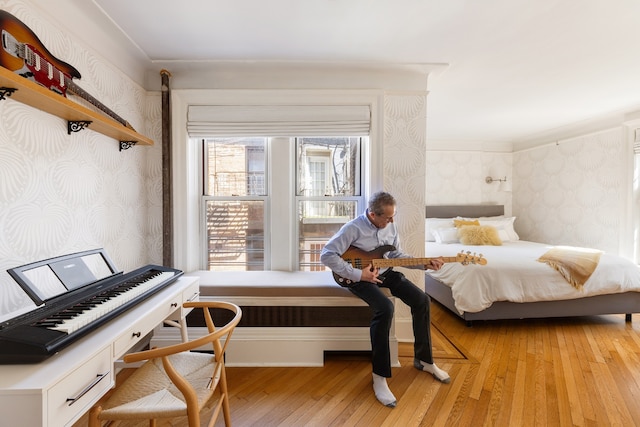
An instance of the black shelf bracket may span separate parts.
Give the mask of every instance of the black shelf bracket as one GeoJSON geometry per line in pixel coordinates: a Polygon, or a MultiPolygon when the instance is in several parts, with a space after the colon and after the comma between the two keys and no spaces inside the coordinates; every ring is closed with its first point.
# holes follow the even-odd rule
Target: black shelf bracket
{"type": "Polygon", "coordinates": [[[11,96],[17,89],[15,88],[4,87],[0,87],[0,100],[4,100],[11,96]]]}
{"type": "Polygon", "coordinates": [[[130,148],[135,145],[136,145],[137,141],[120,141],[119,151],[125,150],[130,148]]]}
{"type": "Polygon", "coordinates": [[[70,134],[73,132],[79,132],[84,129],[88,127],[92,122],[93,121],[68,121],[68,127],[67,125],[68,134],[70,134]]]}

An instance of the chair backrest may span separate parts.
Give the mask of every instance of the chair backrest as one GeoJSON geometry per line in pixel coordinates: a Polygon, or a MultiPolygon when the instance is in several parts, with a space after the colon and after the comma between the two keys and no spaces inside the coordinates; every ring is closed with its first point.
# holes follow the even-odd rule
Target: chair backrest
{"type": "Polygon", "coordinates": [[[195,301],[182,304],[186,308],[202,308],[205,320],[209,333],[202,337],[186,342],[169,346],[128,354],[123,358],[126,363],[156,358],[160,358],[166,374],[183,395],[186,404],[188,417],[190,426],[200,426],[200,406],[197,392],[187,379],[183,377],[173,365],[170,359],[171,355],[197,349],[208,344],[212,344],[215,361],[208,389],[212,391],[219,387],[221,397],[213,411],[209,425],[213,426],[221,410],[224,414],[225,425],[230,426],[231,422],[229,406],[229,401],[224,364],[224,354],[229,343],[233,331],[241,319],[242,311],[239,306],[228,302],[208,301],[195,301]],[[235,315],[221,327],[216,327],[209,309],[213,308],[229,310],[235,315]],[[224,339],[224,344],[220,343],[224,339]]]}

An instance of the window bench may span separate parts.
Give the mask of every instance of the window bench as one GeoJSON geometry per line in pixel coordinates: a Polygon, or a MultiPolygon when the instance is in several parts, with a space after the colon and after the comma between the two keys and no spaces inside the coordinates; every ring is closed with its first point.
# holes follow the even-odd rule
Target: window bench
{"type": "MultiPolygon", "coordinates": [[[[323,366],[325,351],[370,351],[369,327],[371,312],[367,304],[346,289],[336,284],[330,272],[284,272],[280,271],[226,272],[196,271],[186,274],[200,278],[200,300],[221,300],[235,303],[243,308],[243,318],[234,333],[226,355],[227,366],[323,366]]],[[[177,341],[181,338],[170,328],[157,328],[151,345],[166,345],[177,341]]],[[[205,333],[205,327],[196,316],[189,316],[188,321],[189,336],[193,338],[205,333]]],[[[393,324],[390,336],[392,363],[397,367],[397,340],[393,324]]]]}

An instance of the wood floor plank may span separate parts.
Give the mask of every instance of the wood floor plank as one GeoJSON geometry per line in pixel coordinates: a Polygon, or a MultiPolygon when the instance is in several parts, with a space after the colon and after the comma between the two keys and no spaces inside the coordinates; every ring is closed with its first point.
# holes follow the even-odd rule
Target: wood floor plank
{"type": "Polygon", "coordinates": [[[614,357],[614,362],[608,366],[613,378],[621,377],[634,379],[633,381],[617,382],[615,383],[624,401],[624,405],[629,412],[632,419],[636,420],[640,420],[640,402],[638,398],[640,395],[640,388],[637,376],[640,363],[636,354],[630,354],[625,351],[620,351],[620,357],[614,357]]]}

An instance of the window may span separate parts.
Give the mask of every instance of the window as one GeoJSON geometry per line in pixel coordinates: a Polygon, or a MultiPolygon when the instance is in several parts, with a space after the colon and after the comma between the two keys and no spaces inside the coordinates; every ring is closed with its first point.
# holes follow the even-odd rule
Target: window
{"type": "Polygon", "coordinates": [[[206,258],[205,263],[207,270],[236,270],[245,271],[270,269],[270,253],[281,256],[289,250],[294,258],[294,269],[307,271],[321,271],[325,269],[319,258],[321,250],[328,239],[345,223],[356,216],[361,208],[362,147],[367,138],[362,137],[291,138],[235,137],[231,138],[207,138],[202,140],[203,154],[203,221],[206,258]],[[295,216],[270,213],[270,206],[290,206],[295,216]],[[295,177],[295,185],[274,184],[275,188],[269,188],[272,182],[292,181],[286,177],[295,177]],[[274,241],[270,240],[271,230],[277,230],[274,241]],[[275,151],[278,155],[267,156],[275,151]],[[293,155],[287,156],[287,150],[293,155]]]}
{"type": "MultiPolygon", "coordinates": [[[[310,198],[310,195],[298,196],[296,138],[314,136],[337,137],[356,137],[360,139],[359,175],[353,182],[362,188],[361,194],[370,194],[373,189],[383,189],[383,140],[381,133],[383,92],[376,90],[275,90],[172,90],[173,141],[172,148],[172,163],[175,167],[172,176],[172,247],[174,266],[185,271],[191,271],[230,268],[233,252],[229,251],[227,260],[221,260],[222,254],[214,255],[210,251],[226,241],[208,230],[206,217],[207,205],[224,203],[253,201],[260,206],[261,229],[261,241],[262,261],[259,265],[256,252],[249,259],[254,265],[246,266],[246,252],[235,260],[234,270],[260,270],[295,271],[301,269],[300,240],[300,197],[310,198]],[[244,139],[248,137],[264,138],[264,175],[258,178],[263,181],[265,191],[262,195],[249,189],[246,195],[228,196],[214,195],[204,177],[207,163],[203,140],[220,139],[244,139]],[[219,262],[214,267],[210,263],[210,255],[219,262]],[[216,244],[208,242],[209,236],[213,237],[216,244]]],[[[336,198],[345,199],[356,205],[355,212],[363,212],[362,195],[347,196],[336,193],[336,198]]],[[[247,146],[247,179],[253,174],[252,157],[247,146]]],[[[319,222],[320,208],[316,206],[315,218],[304,220],[319,222]]],[[[247,246],[248,242],[243,240],[241,248],[259,249],[257,244],[247,246]]],[[[328,181],[332,186],[331,161],[329,157],[328,181]]],[[[309,250],[318,254],[320,249],[309,246],[309,250]]],[[[325,198],[307,201],[329,201],[329,197],[325,198]]],[[[247,227],[247,231],[253,232],[256,227],[247,227]]]]}
{"type": "Polygon", "coordinates": [[[212,138],[203,141],[204,170],[203,183],[204,192],[203,196],[206,261],[209,270],[264,270],[265,226],[265,205],[267,194],[265,182],[266,162],[266,138],[212,138]]]}
{"type": "Polygon", "coordinates": [[[330,138],[296,138],[297,178],[296,188],[299,257],[298,261],[299,269],[305,271],[317,271],[325,269],[319,260],[322,249],[327,241],[345,223],[357,215],[362,192],[360,183],[361,171],[361,137],[332,137],[330,138]]]}

